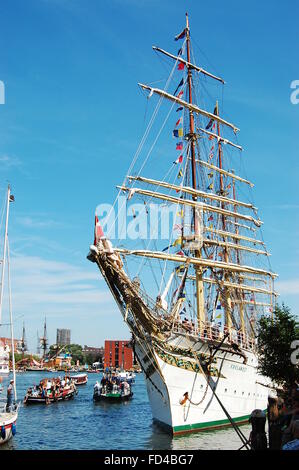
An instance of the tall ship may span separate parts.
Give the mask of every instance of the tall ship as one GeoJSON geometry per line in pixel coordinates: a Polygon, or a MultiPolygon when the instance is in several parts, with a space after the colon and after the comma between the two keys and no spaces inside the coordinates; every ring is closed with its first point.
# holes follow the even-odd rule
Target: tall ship
{"type": "Polygon", "coordinates": [[[254,409],[265,409],[271,384],[269,379],[258,374],[257,335],[257,319],[262,315],[273,315],[277,295],[274,290],[275,273],[271,269],[268,253],[261,232],[262,222],[253,201],[253,183],[244,175],[243,150],[237,139],[239,128],[225,117],[223,99],[224,79],[196,64],[190,35],[189,20],[186,14],[186,27],[175,38],[180,47],[178,53],[171,53],[156,46],[152,48],[171,66],[164,88],[138,83],[146,98],[146,113],[152,110],[146,129],[123,183],[118,188],[117,199],[104,216],[99,205],[95,220],[95,239],[87,258],[98,266],[126,323],[132,333],[134,350],[145,377],[153,418],[173,434],[192,432],[246,422],[254,409]]]}

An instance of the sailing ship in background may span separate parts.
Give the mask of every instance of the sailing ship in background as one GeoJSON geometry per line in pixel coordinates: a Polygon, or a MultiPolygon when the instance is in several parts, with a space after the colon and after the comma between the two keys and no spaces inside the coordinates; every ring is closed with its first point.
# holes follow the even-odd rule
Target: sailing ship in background
{"type": "MultiPolygon", "coordinates": [[[[2,325],[2,314],[3,306],[4,286],[4,282],[6,263],[7,261],[8,289],[9,296],[8,303],[10,319],[11,345],[13,379],[13,383],[14,399],[11,403],[0,401],[0,444],[3,444],[13,437],[16,431],[16,423],[18,416],[18,410],[20,405],[17,401],[15,364],[14,347],[14,336],[12,310],[10,273],[10,257],[9,253],[8,230],[9,211],[10,203],[14,201],[14,197],[10,191],[10,186],[8,186],[6,198],[6,204],[5,208],[6,210],[5,229],[3,247],[2,272],[1,278],[0,299],[0,328],[2,325]]],[[[7,365],[9,373],[9,355],[7,365]]]]}
{"type": "Polygon", "coordinates": [[[274,290],[275,275],[272,271],[260,228],[262,224],[252,200],[252,183],[242,175],[241,147],[236,140],[237,127],[221,117],[218,101],[208,91],[210,81],[222,88],[225,81],[195,64],[191,42],[188,15],[186,15],[186,28],[174,39],[183,41],[177,56],[153,45],[154,50],[173,60],[174,64],[164,90],[141,84],[141,89],[160,98],[123,184],[119,187],[118,202],[125,206],[132,198],[140,200],[139,211],[149,215],[154,200],[159,206],[159,216],[162,224],[158,234],[153,232],[146,246],[144,239],[126,240],[128,247],[114,247],[110,241],[116,222],[104,233],[96,215],[95,243],[90,248],[88,259],[97,264],[133,336],[135,354],[145,375],[153,418],[175,434],[214,428],[247,421],[253,408],[265,409],[271,384],[267,378],[259,375],[257,370],[258,362],[256,347],[256,319],[263,314],[273,312],[277,295],[274,290]],[[159,152],[152,153],[157,141],[173,113],[176,121],[173,137],[180,139],[176,142],[177,158],[173,163],[159,152]],[[161,236],[167,208],[174,208],[173,227],[166,248],[161,236]],[[161,105],[170,103],[170,109],[161,125],[154,127],[161,105]],[[174,93],[167,91],[178,72],[183,75],[174,93]],[[153,144],[144,145],[150,138],[150,132],[154,133],[153,144]],[[150,172],[149,176],[144,175],[146,167],[150,172]],[[214,112],[203,109],[209,106],[214,112]],[[160,176],[153,178],[155,172],[160,176]]]}

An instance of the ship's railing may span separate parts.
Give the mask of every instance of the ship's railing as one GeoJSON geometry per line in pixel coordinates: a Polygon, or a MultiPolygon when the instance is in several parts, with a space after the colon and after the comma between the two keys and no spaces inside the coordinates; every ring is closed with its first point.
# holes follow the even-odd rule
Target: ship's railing
{"type": "Polygon", "coordinates": [[[167,312],[162,308],[158,306],[157,307],[157,302],[152,299],[143,289],[139,288],[138,293],[144,302],[147,307],[151,310],[151,314],[159,320],[167,318],[167,312]]]}
{"type": "Polygon", "coordinates": [[[224,344],[234,344],[239,346],[240,348],[245,349],[253,350],[255,347],[255,343],[254,339],[247,334],[241,331],[234,328],[229,328],[225,325],[222,331],[218,326],[213,324],[209,322],[202,322],[201,327],[197,328],[193,322],[187,321],[181,322],[176,322],[174,326],[173,331],[180,333],[189,333],[190,335],[198,337],[204,340],[210,340],[220,342],[224,340],[224,344]],[[227,337],[224,339],[225,335],[227,337]]]}
{"type": "MultiPolygon", "coordinates": [[[[226,337],[223,344],[235,344],[244,349],[253,350],[255,347],[255,342],[253,338],[248,335],[248,334],[234,328],[229,328],[225,325],[222,331],[217,325],[207,322],[202,322],[200,327],[196,327],[196,325],[190,321],[180,321],[174,323],[173,331],[187,333],[205,340],[206,339],[221,342],[226,334],[226,337]]],[[[139,295],[150,310],[152,315],[158,320],[166,319],[168,315],[166,313],[163,309],[158,307],[156,302],[143,290],[139,287],[138,291],[139,295]]]]}

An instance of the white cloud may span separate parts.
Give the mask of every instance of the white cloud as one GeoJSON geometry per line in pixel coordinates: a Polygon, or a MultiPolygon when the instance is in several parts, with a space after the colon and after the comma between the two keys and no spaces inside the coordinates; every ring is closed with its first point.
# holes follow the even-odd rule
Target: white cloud
{"type": "Polygon", "coordinates": [[[9,156],[5,154],[6,155],[0,155],[0,162],[1,166],[7,169],[9,167],[14,167],[19,166],[21,165],[21,161],[16,157],[9,156]]]}
{"type": "Polygon", "coordinates": [[[278,281],[275,283],[277,291],[282,295],[299,295],[299,279],[290,279],[292,280],[278,281]]]}
{"type": "Polygon", "coordinates": [[[61,225],[59,222],[47,218],[41,219],[34,218],[27,216],[16,217],[16,223],[25,227],[34,228],[44,228],[57,227],[61,225]]]}
{"type": "Polygon", "coordinates": [[[86,261],[86,268],[81,267],[70,263],[61,262],[53,260],[47,260],[37,256],[28,256],[18,255],[11,258],[13,302],[15,312],[42,314],[48,312],[58,312],[62,315],[72,312],[84,312],[93,308],[100,311],[102,306],[111,300],[111,296],[102,281],[101,274],[94,269],[90,269],[86,261]]]}

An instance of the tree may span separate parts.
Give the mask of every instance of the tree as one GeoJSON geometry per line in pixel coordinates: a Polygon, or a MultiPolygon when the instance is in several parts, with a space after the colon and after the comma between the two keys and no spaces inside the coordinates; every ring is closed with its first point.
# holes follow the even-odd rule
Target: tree
{"type": "Polygon", "coordinates": [[[299,328],[297,320],[291,313],[289,308],[282,304],[282,307],[276,306],[274,313],[273,319],[269,317],[263,316],[258,323],[258,344],[259,366],[259,372],[268,377],[274,382],[285,387],[290,387],[299,381],[299,368],[295,361],[290,359],[293,352],[292,343],[294,348],[294,341],[299,339],[299,328]]]}
{"type": "Polygon", "coordinates": [[[65,349],[65,353],[67,353],[71,354],[72,358],[72,364],[76,364],[78,360],[81,364],[84,362],[84,355],[82,350],[82,346],[77,344],[69,344],[71,345],[67,345],[65,349]]]}

